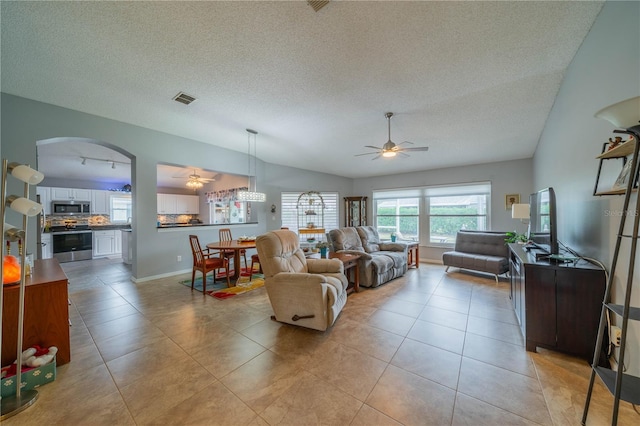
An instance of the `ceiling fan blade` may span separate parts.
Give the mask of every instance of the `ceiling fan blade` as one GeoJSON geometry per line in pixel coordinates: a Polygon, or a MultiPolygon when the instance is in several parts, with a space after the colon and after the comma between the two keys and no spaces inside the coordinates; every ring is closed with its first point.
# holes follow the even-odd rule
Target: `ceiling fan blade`
{"type": "Polygon", "coordinates": [[[402,151],[398,151],[398,154],[402,156],[403,157],[409,157],[411,156],[407,154],[402,151]]]}
{"type": "Polygon", "coordinates": [[[415,143],[408,141],[404,141],[396,145],[409,144],[413,145],[415,143]]]}
{"type": "Polygon", "coordinates": [[[413,147],[409,148],[402,148],[402,151],[418,152],[419,151],[428,151],[429,149],[429,147],[413,147]]]}
{"type": "Polygon", "coordinates": [[[360,156],[369,155],[380,154],[377,152],[370,152],[368,153],[356,154],[353,156],[360,156]]]}
{"type": "Polygon", "coordinates": [[[378,154],[378,155],[372,158],[372,161],[377,159],[380,158],[381,154],[378,154]]]}
{"type": "Polygon", "coordinates": [[[384,148],[373,146],[367,145],[364,147],[373,149],[377,150],[381,150],[384,148]]]}

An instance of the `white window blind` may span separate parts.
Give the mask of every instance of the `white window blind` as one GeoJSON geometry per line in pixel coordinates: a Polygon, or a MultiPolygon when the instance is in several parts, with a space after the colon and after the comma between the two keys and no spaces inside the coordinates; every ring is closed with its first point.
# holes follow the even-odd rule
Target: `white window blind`
{"type": "MultiPolygon", "coordinates": [[[[286,227],[295,232],[298,232],[298,217],[297,202],[301,192],[281,192],[281,209],[282,227],[286,227]]],[[[323,214],[323,225],[325,230],[328,231],[339,227],[338,212],[338,192],[320,192],[324,202],[325,206],[323,214]]],[[[302,222],[301,226],[306,225],[302,222]]]]}

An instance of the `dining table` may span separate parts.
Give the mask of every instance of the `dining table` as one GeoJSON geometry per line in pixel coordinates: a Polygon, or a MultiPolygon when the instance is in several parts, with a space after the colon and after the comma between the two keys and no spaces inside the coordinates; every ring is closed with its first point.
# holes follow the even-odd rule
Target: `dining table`
{"type": "Polygon", "coordinates": [[[244,249],[256,249],[256,243],[255,239],[235,239],[228,241],[222,241],[207,243],[206,247],[211,250],[229,251],[233,250],[234,254],[234,264],[233,275],[229,278],[236,280],[240,277],[241,271],[241,251],[244,249]]]}

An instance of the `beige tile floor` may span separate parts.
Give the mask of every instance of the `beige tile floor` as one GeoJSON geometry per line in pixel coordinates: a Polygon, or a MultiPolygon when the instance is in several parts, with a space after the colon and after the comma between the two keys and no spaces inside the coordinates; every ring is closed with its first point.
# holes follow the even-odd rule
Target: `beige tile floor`
{"type": "MultiPolygon", "coordinates": [[[[58,368],[56,381],[40,388],[40,398],[34,406],[5,422],[7,426],[52,424],[73,425],[118,425],[122,424],[267,425],[579,425],[590,373],[587,362],[551,351],[526,352],[508,297],[508,282],[496,285],[492,277],[456,272],[445,274],[442,266],[426,264],[377,289],[365,289],[351,296],[333,328],[323,333],[270,321],[271,310],[264,288],[226,300],[216,300],[177,283],[187,275],[134,284],[129,280],[130,272],[120,261],[104,259],[62,264],[69,278],[72,362],[58,368]]],[[[588,420],[589,426],[610,424],[612,397],[599,382],[595,389],[588,420]]],[[[630,405],[622,402],[619,425],[639,424],[640,418],[630,405]]]]}

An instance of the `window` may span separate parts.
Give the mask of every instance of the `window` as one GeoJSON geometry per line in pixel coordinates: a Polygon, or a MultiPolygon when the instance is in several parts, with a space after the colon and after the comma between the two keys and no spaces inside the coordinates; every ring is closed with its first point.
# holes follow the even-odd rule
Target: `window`
{"type": "Polygon", "coordinates": [[[406,240],[411,241],[419,241],[419,198],[415,197],[408,198],[375,199],[375,223],[379,234],[382,239],[390,239],[392,231],[396,234],[398,241],[406,240]]]}
{"type": "Polygon", "coordinates": [[[127,223],[131,222],[132,214],[132,209],[131,196],[120,195],[112,195],[110,198],[110,218],[111,222],[127,223]]]}
{"type": "Polygon", "coordinates": [[[374,191],[374,202],[375,224],[382,239],[389,239],[391,232],[396,232],[399,241],[422,241],[434,246],[450,246],[454,244],[457,231],[462,229],[469,230],[487,230],[489,222],[490,190],[490,181],[467,184],[413,188],[379,191],[374,191]]]}
{"type": "MultiPolygon", "coordinates": [[[[281,207],[282,227],[286,227],[295,232],[298,232],[297,202],[301,192],[281,192],[281,207]]],[[[328,231],[339,227],[338,214],[338,193],[334,192],[320,192],[325,205],[324,214],[324,230],[328,231]]]]}

